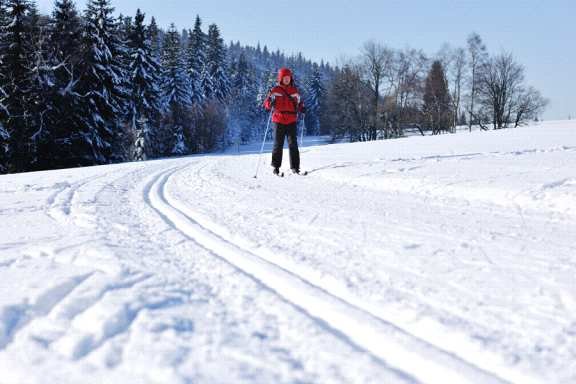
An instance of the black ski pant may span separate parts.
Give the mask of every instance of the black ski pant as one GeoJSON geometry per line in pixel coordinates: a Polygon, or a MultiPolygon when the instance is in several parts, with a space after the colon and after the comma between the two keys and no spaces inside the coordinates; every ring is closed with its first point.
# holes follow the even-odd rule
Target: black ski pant
{"type": "Polygon", "coordinates": [[[290,168],[298,170],[300,169],[300,157],[297,139],[297,123],[290,124],[286,125],[278,123],[274,123],[274,129],[275,133],[274,140],[274,146],[272,156],[272,166],[276,168],[280,168],[282,164],[283,150],[285,137],[288,137],[288,142],[290,158],[290,168]]]}

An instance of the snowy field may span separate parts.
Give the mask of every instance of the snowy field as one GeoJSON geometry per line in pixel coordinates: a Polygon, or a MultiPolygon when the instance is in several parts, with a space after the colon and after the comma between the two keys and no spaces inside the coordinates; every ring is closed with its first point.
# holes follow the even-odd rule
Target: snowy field
{"type": "Polygon", "coordinates": [[[367,143],[308,146],[302,150],[303,168],[310,171],[309,177],[273,177],[267,156],[259,179],[253,178],[258,156],[252,153],[193,157],[59,171],[0,176],[0,384],[67,383],[576,383],[576,122],[565,121],[494,132],[478,132],[367,143]]]}

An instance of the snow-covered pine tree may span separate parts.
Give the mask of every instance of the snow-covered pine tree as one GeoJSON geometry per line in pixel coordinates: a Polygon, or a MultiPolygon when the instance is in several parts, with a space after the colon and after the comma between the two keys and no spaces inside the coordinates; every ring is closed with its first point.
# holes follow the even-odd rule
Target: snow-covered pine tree
{"type": "Polygon", "coordinates": [[[31,139],[33,132],[32,114],[30,109],[31,103],[32,82],[31,69],[34,58],[31,27],[28,17],[32,8],[30,2],[26,0],[7,0],[5,4],[7,23],[0,32],[0,59],[1,65],[0,72],[3,76],[3,90],[5,94],[2,103],[7,112],[3,126],[9,137],[7,170],[11,172],[20,172],[28,170],[36,161],[35,147],[31,139]]]}
{"type": "Polygon", "coordinates": [[[121,32],[121,36],[125,39],[127,40],[129,35],[131,34],[133,27],[133,21],[131,17],[120,14],[117,21],[118,23],[118,28],[121,32]]]}
{"type": "Polygon", "coordinates": [[[245,54],[241,53],[237,61],[234,61],[231,67],[231,74],[232,72],[231,80],[232,88],[235,89],[237,93],[241,90],[241,94],[250,87],[253,83],[250,63],[248,61],[245,54]]]}
{"type": "Polygon", "coordinates": [[[256,123],[254,125],[255,130],[252,135],[257,137],[261,140],[265,130],[265,126],[269,117],[269,113],[264,108],[264,103],[270,91],[277,83],[277,75],[275,70],[266,70],[262,72],[257,92],[255,98],[255,102],[254,109],[256,114],[255,119],[256,123]]]}
{"type": "Polygon", "coordinates": [[[81,20],[73,0],[56,0],[52,16],[52,22],[50,30],[50,45],[53,51],[53,55],[57,63],[66,63],[56,71],[56,77],[63,82],[67,82],[70,78],[69,72],[77,73],[77,66],[80,60],[81,46],[81,20]]]}
{"type": "Polygon", "coordinates": [[[164,78],[163,87],[166,106],[177,105],[183,107],[191,105],[191,97],[189,83],[186,78],[184,61],[180,43],[180,35],[173,23],[165,35],[162,63],[164,71],[164,78]]]}
{"type": "Polygon", "coordinates": [[[129,120],[131,129],[135,138],[133,160],[144,160],[154,157],[156,146],[154,142],[156,138],[155,131],[159,124],[162,111],[161,104],[161,92],[159,87],[160,83],[161,68],[152,51],[149,32],[144,24],[145,15],[138,8],[131,32],[128,38],[128,47],[130,55],[129,71],[130,77],[129,120]]]}
{"type": "Polygon", "coordinates": [[[197,15],[194,28],[189,35],[187,54],[187,70],[190,81],[192,100],[192,104],[195,106],[201,107],[205,100],[205,95],[202,83],[202,79],[206,58],[206,37],[201,28],[201,18],[197,15]]]}
{"type": "Polygon", "coordinates": [[[231,68],[231,81],[232,85],[230,93],[230,101],[229,105],[231,118],[229,123],[230,127],[228,141],[232,143],[242,142],[247,143],[252,139],[254,122],[256,123],[253,98],[256,92],[253,68],[247,60],[246,56],[242,53],[239,58],[232,63],[231,68]]]}
{"type": "Polygon", "coordinates": [[[125,158],[125,153],[114,153],[116,148],[127,150],[120,141],[126,132],[126,127],[124,121],[125,101],[126,103],[125,73],[122,62],[123,52],[122,42],[119,37],[116,22],[113,17],[114,8],[110,4],[110,0],[90,0],[85,12],[83,36],[84,52],[79,90],[85,101],[82,119],[89,128],[89,135],[86,139],[90,146],[93,163],[102,164],[125,158]]]}
{"type": "Polygon", "coordinates": [[[49,153],[47,168],[60,168],[94,164],[91,137],[89,128],[82,118],[82,112],[86,107],[84,99],[78,92],[78,81],[80,74],[82,58],[82,23],[73,0],[57,0],[54,7],[49,32],[49,52],[54,69],[54,80],[51,104],[53,108],[52,115],[52,124],[49,141],[45,143],[44,151],[49,153]]]}
{"type": "Polygon", "coordinates": [[[0,174],[8,173],[8,164],[9,158],[8,156],[9,152],[10,136],[0,120],[0,174]]]}
{"type": "Polygon", "coordinates": [[[181,47],[183,51],[187,51],[186,50],[189,45],[189,35],[190,31],[191,30],[183,28],[180,35],[181,39],[181,47]]]}
{"type": "Polygon", "coordinates": [[[161,60],[162,54],[161,46],[162,47],[160,35],[160,31],[157,24],[156,19],[152,16],[148,31],[151,48],[153,55],[158,62],[162,61],[161,60]]]}
{"type": "MultiPolygon", "coordinates": [[[[10,144],[8,131],[4,127],[4,123],[8,115],[5,107],[3,103],[6,96],[4,91],[5,79],[4,73],[0,71],[0,174],[6,173],[8,170],[8,162],[9,144],[10,144]]],[[[3,68],[3,58],[4,48],[2,39],[4,34],[4,28],[8,25],[5,4],[5,0],[0,0],[0,68],[3,68]]]]}
{"type": "Polygon", "coordinates": [[[30,27],[30,31],[33,44],[43,38],[39,35],[45,31],[47,25],[47,21],[45,17],[40,14],[35,1],[33,0],[29,0],[30,9],[27,16],[28,23],[30,27]]]}
{"type": "Polygon", "coordinates": [[[306,124],[309,135],[316,135],[320,134],[320,114],[321,106],[326,94],[326,90],[324,86],[323,79],[318,66],[315,65],[311,76],[308,80],[306,86],[306,97],[305,101],[306,109],[306,124]]]}
{"type": "Polygon", "coordinates": [[[30,120],[32,129],[31,143],[35,153],[35,161],[29,170],[44,170],[53,168],[51,148],[54,134],[53,130],[56,125],[57,112],[55,102],[55,69],[57,66],[50,45],[49,24],[47,18],[40,16],[34,3],[32,2],[28,18],[31,30],[31,41],[33,45],[33,59],[30,66],[31,86],[30,94],[28,99],[30,112],[33,116],[30,120]]]}
{"type": "Polygon", "coordinates": [[[191,106],[192,100],[189,81],[185,71],[185,65],[181,46],[180,35],[173,23],[166,34],[164,42],[162,63],[163,69],[163,102],[167,110],[166,123],[163,128],[165,131],[163,137],[170,141],[165,143],[164,148],[165,154],[183,154],[182,148],[187,148],[184,131],[185,127],[189,125],[189,107],[191,106]]]}
{"type": "Polygon", "coordinates": [[[226,50],[217,25],[213,24],[209,26],[206,51],[206,75],[209,76],[212,88],[206,89],[207,98],[216,100],[222,103],[225,103],[230,92],[230,81],[228,75],[228,66],[226,56],[226,50]]]}
{"type": "Polygon", "coordinates": [[[171,150],[171,154],[176,156],[180,156],[184,155],[188,153],[188,148],[186,144],[186,140],[184,136],[183,129],[182,125],[178,125],[174,127],[173,146],[171,150]]]}
{"type": "Polygon", "coordinates": [[[113,21],[115,21],[114,35],[119,43],[116,46],[118,63],[122,73],[121,81],[118,90],[125,96],[120,100],[123,101],[122,108],[118,117],[121,129],[115,129],[112,144],[112,162],[122,162],[131,159],[132,151],[135,138],[134,133],[130,125],[129,114],[130,92],[131,92],[130,75],[128,71],[128,67],[131,61],[130,52],[127,46],[129,37],[133,29],[133,22],[132,17],[121,15],[113,21]]]}

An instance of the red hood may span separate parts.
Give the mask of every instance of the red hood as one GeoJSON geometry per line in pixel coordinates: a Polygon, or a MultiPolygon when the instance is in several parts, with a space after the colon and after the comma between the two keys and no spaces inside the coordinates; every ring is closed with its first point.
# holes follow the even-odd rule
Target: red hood
{"type": "Polygon", "coordinates": [[[291,70],[285,67],[284,67],[279,70],[279,71],[277,80],[279,84],[282,84],[282,78],[285,76],[290,76],[291,80],[290,85],[293,85],[294,81],[293,76],[291,70]]]}

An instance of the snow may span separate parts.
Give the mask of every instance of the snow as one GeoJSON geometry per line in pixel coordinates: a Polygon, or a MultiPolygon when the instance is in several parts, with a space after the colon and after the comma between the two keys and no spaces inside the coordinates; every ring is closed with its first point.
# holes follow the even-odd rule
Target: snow
{"type": "Polygon", "coordinates": [[[310,141],[302,150],[303,167],[310,176],[277,178],[266,165],[254,180],[259,145],[237,148],[221,155],[190,157],[78,169],[0,176],[0,383],[238,383],[242,382],[275,383],[571,383],[576,381],[576,240],[576,121],[543,122],[526,128],[349,144],[320,145],[322,140],[310,141]]]}

